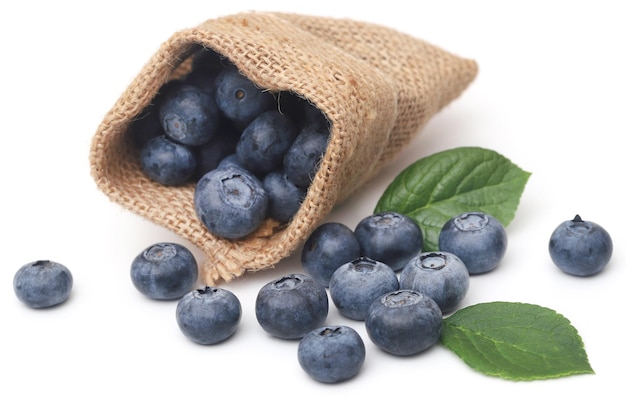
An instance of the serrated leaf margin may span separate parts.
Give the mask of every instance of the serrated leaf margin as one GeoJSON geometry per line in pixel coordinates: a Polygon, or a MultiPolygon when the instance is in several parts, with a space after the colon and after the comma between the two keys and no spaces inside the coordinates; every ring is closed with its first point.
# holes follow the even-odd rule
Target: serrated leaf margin
{"type": "MultiPolygon", "coordinates": [[[[459,310],[443,320],[443,327],[440,342],[443,346],[450,350],[454,353],[469,366],[473,369],[486,375],[514,381],[527,381],[553,379],[576,375],[587,374],[596,374],[591,366],[585,350],[584,343],[577,330],[565,316],[551,309],[537,305],[518,302],[510,302],[496,301],[476,304],[459,310]],[[461,312],[471,311],[477,307],[491,305],[511,305],[532,307],[551,312],[570,328],[572,333],[575,337],[582,355],[581,362],[582,367],[572,368],[566,371],[547,373],[536,373],[533,375],[515,375],[501,365],[499,371],[494,371],[495,368],[487,369],[481,366],[476,362],[468,361],[468,356],[457,346],[451,344],[450,336],[463,329],[463,327],[450,322],[456,319],[455,315],[461,312]]],[[[488,339],[486,335],[480,332],[470,331],[474,334],[482,338],[488,339]]],[[[501,342],[501,344],[513,346],[520,344],[516,342],[501,342]]],[[[493,362],[493,359],[485,358],[485,362],[493,362]]]]}

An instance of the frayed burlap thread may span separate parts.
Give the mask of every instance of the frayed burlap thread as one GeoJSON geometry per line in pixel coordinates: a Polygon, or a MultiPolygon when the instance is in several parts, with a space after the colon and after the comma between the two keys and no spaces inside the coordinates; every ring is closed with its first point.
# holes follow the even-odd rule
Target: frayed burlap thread
{"type": "Polygon", "coordinates": [[[350,20],[282,13],[249,12],[211,19],[195,27],[174,33],[147,62],[104,118],[93,137],[90,154],[91,173],[98,187],[115,203],[172,231],[198,247],[207,256],[201,263],[201,278],[206,285],[214,285],[238,277],[248,271],[258,271],[272,267],[297,249],[338,203],[350,195],[396,155],[424,126],[430,118],[462,93],[477,75],[477,64],[473,61],[459,57],[421,40],[379,25],[350,20]],[[148,179],[141,170],[137,152],[128,133],[130,124],[150,102],[164,83],[187,72],[191,55],[201,47],[211,48],[225,56],[260,87],[276,92],[286,91],[295,93],[311,102],[326,115],[332,127],[328,147],[301,207],[290,223],[281,225],[270,219],[249,236],[239,240],[222,239],[209,233],[196,216],[193,204],[194,184],[177,187],[163,186],[148,179]]]}

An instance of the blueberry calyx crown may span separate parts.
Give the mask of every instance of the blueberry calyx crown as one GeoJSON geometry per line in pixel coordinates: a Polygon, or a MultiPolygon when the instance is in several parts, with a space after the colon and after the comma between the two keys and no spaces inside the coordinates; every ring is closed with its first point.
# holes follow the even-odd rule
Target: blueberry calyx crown
{"type": "Polygon", "coordinates": [[[34,262],[33,262],[32,266],[42,267],[46,267],[50,266],[52,262],[48,260],[38,260],[34,262]]]}
{"type": "Polygon", "coordinates": [[[173,245],[165,244],[155,244],[146,250],[143,255],[146,260],[153,261],[161,261],[168,260],[176,256],[177,250],[173,245]]]}
{"type": "Polygon", "coordinates": [[[273,283],[273,288],[280,290],[289,290],[293,289],[298,285],[302,283],[302,279],[298,276],[293,275],[289,275],[281,278],[277,280],[273,283]]]}
{"type": "Polygon", "coordinates": [[[422,296],[419,292],[408,290],[399,290],[387,294],[383,296],[381,300],[383,304],[387,307],[391,307],[393,308],[413,305],[420,302],[422,300],[422,296]]]}
{"type": "Polygon", "coordinates": [[[337,336],[342,335],[342,328],[340,327],[327,327],[320,330],[319,333],[320,336],[337,336]]]}
{"type": "Polygon", "coordinates": [[[185,136],[187,130],[187,126],[183,118],[176,114],[167,114],[163,119],[165,125],[169,127],[168,132],[171,137],[176,140],[183,140],[185,136]]]}
{"type": "Polygon", "coordinates": [[[205,288],[198,288],[195,292],[199,295],[204,295],[216,293],[218,290],[218,289],[213,287],[207,286],[203,287],[205,288]]]}
{"type": "Polygon", "coordinates": [[[477,231],[482,229],[489,223],[489,219],[484,213],[480,212],[468,212],[460,215],[453,220],[458,229],[465,231],[477,231]]]}
{"type": "Polygon", "coordinates": [[[420,259],[420,264],[419,264],[422,269],[431,270],[440,270],[446,267],[448,260],[446,255],[442,253],[438,252],[434,252],[432,253],[424,254],[420,256],[419,261],[420,259]]]}
{"type": "Polygon", "coordinates": [[[371,273],[375,268],[378,262],[366,256],[362,256],[350,262],[352,268],[356,271],[360,273],[371,273]]]}
{"type": "Polygon", "coordinates": [[[587,234],[591,229],[591,225],[585,221],[577,214],[571,221],[567,226],[567,230],[568,230],[573,233],[578,234],[587,234]]]}
{"type": "Polygon", "coordinates": [[[373,216],[373,220],[376,226],[382,227],[387,226],[393,226],[401,222],[401,217],[397,214],[393,212],[385,212],[373,216]]]}
{"type": "Polygon", "coordinates": [[[233,205],[243,208],[250,208],[254,202],[255,197],[253,188],[242,174],[235,173],[221,180],[224,190],[227,194],[224,198],[233,205]]]}

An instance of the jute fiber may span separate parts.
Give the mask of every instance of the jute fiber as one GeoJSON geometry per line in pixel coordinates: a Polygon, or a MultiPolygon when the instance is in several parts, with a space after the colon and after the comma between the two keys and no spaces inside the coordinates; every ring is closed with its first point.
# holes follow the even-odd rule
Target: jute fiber
{"type": "Polygon", "coordinates": [[[198,247],[206,255],[200,270],[203,282],[210,286],[239,277],[247,271],[257,271],[272,267],[296,250],[332,210],[333,206],[346,198],[369,179],[424,127],[430,118],[462,93],[477,75],[477,66],[474,61],[462,58],[416,38],[386,27],[345,19],[278,13],[247,12],[208,20],[198,26],[174,33],[147,62],[101,122],[92,140],[90,155],[91,173],[98,187],[114,202],[135,213],[169,229],[198,247]],[[260,87],[276,92],[290,91],[306,99],[327,115],[332,127],[327,149],[300,209],[289,224],[281,225],[271,219],[243,240],[228,240],[215,237],[206,230],[195,214],[193,203],[194,184],[171,188],[152,182],[141,170],[138,155],[127,132],[130,123],[150,102],[164,83],[188,72],[190,56],[202,46],[213,49],[229,59],[250,79],[260,87]]]}

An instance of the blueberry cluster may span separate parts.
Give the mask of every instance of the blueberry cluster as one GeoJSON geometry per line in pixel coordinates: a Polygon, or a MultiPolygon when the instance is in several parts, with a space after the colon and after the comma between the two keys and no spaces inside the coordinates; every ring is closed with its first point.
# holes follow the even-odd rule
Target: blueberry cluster
{"type": "Polygon", "coordinates": [[[141,168],[150,179],[167,186],[195,184],[194,207],[199,218],[211,233],[224,238],[233,239],[241,238],[256,230],[267,217],[286,224],[298,210],[326,149],[330,132],[330,125],[322,112],[309,102],[290,92],[271,92],[257,86],[224,57],[209,49],[201,49],[191,58],[191,71],[184,78],[172,80],[163,85],[153,100],[134,121],[130,127],[133,140],[138,149],[141,168]]]}
{"type": "Polygon", "coordinates": [[[304,371],[315,380],[327,383],[335,383],[350,379],[358,373],[365,360],[365,344],[356,330],[344,325],[325,325],[329,309],[329,301],[326,288],[314,278],[306,274],[299,273],[283,276],[268,283],[259,290],[255,304],[255,313],[258,322],[265,332],[276,338],[294,340],[299,340],[297,355],[298,362],[304,371]]]}
{"type": "Polygon", "coordinates": [[[301,255],[302,268],[329,290],[332,298],[342,314],[352,319],[365,320],[370,303],[376,296],[394,289],[409,289],[423,293],[435,301],[443,313],[449,313],[457,307],[468,291],[470,275],[485,273],[495,269],[506,253],[507,237],[504,227],[497,219],[483,212],[466,212],[453,217],[444,224],[439,234],[439,251],[422,253],[423,239],[421,228],[411,217],[395,212],[387,211],[367,216],[358,223],[354,231],[342,223],[330,222],[318,226],[304,243],[301,255]]]}
{"type": "Polygon", "coordinates": [[[401,270],[405,263],[421,252],[423,244],[423,237],[421,229],[413,219],[396,212],[382,212],[365,217],[359,222],[354,231],[344,224],[336,222],[330,222],[322,224],[316,228],[305,242],[302,249],[301,256],[302,266],[307,273],[315,278],[323,285],[328,287],[333,274],[340,266],[361,256],[365,256],[381,262],[395,271],[401,270]]]}
{"type": "MultiPolygon", "coordinates": [[[[269,335],[283,339],[299,340],[297,355],[300,367],[315,380],[328,383],[335,383],[354,377],[364,363],[366,354],[363,340],[357,331],[345,325],[325,325],[329,309],[328,295],[324,286],[306,274],[290,274],[274,280],[263,286],[257,295],[255,311],[258,322],[269,335]]],[[[436,302],[425,294],[409,289],[399,289],[397,277],[389,266],[364,256],[337,270],[331,280],[330,294],[342,314],[350,318],[365,320],[365,327],[370,340],[382,350],[397,356],[411,356],[431,348],[439,339],[443,321],[442,313],[436,302]],[[344,272],[352,277],[347,278],[339,277],[336,281],[350,288],[351,298],[347,291],[334,291],[333,284],[338,274],[344,272]],[[341,299],[332,295],[337,292],[342,295],[341,299]]]]}
{"type": "Polygon", "coordinates": [[[176,311],[176,321],[182,333],[193,342],[204,345],[216,344],[226,340],[236,332],[241,318],[242,309],[239,299],[230,291],[217,287],[206,287],[194,289],[198,279],[198,264],[192,252],[182,244],[167,242],[152,244],[139,254],[131,261],[130,274],[131,280],[136,289],[148,298],[155,300],[178,300],[176,311]]]}
{"type": "MultiPolygon", "coordinates": [[[[313,379],[326,383],[337,383],[356,376],[365,362],[365,345],[359,333],[345,324],[326,325],[331,300],[341,315],[349,319],[363,321],[367,336],[381,350],[396,356],[412,356],[426,351],[439,341],[445,315],[458,307],[468,291],[470,275],[494,271],[503,257],[508,242],[504,227],[493,217],[482,212],[466,212],[453,217],[442,227],[439,237],[439,252],[422,252],[422,230],[410,217],[394,212],[382,212],[365,217],[353,231],[342,223],[330,222],[318,226],[303,245],[301,259],[305,273],[288,274],[267,283],[258,292],[255,304],[255,314],[260,327],[272,337],[288,340],[298,340],[297,359],[300,366],[313,379]]],[[[242,306],[235,293],[219,287],[194,288],[198,279],[198,264],[192,252],[181,244],[164,242],[150,245],[131,261],[130,279],[139,292],[152,300],[178,300],[175,315],[181,334],[199,345],[214,345],[225,341],[235,334],[242,318],[242,306]]],[[[563,272],[577,276],[589,276],[600,272],[611,259],[613,245],[608,232],[596,223],[577,217],[561,223],[550,236],[549,251],[553,261],[563,272]]],[[[16,273],[13,286],[18,299],[33,308],[47,308],[63,303],[70,295],[74,278],[66,266],[55,262],[42,260],[25,264],[16,273]]]]}
{"type": "MultiPolygon", "coordinates": [[[[408,216],[388,211],[367,216],[358,223],[354,231],[342,223],[330,222],[319,225],[304,243],[301,254],[302,268],[317,281],[319,285],[327,287],[331,300],[341,315],[352,320],[364,321],[367,334],[372,342],[382,350],[398,356],[409,356],[425,351],[438,341],[441,332],[443,316],[442,308],[448,311],[457,305],[465,294],[470,276],[462,262],[447,262],[446,258],[437,262],[436,266],[427,266],[433,278],[421,286],[413,286],[409,278],[399,279],[398,274],[413,268],[412,264],[421,257],[423,242],[422,231],[418,224],[408,216]],[[435,291],[449,290],[450,282],[458,280],[463,282],[453,287],[454,297],[437,297],[435,291]]],[[[316,379],[315,370],[306,370],[307,363],[301,361],[302,367],[316,379]]],[[[299,345],[308,345],[304,339],[299,345]]]]}
{"type": "MultiPolygon", "coordinates": [[[[353,320],[364,321],[367,333],[372,342],[381,349],[394,355],[409,356],[425,351],[438,341],[441,333],[443,315],[456,309],[468,292],[470,275],[490,272],[500,263],[506,249],[507,237],[504,228],[496,218],[482,212],[467,212],[450,219],[442,228],[439,238],[439,251],[422,252],[423,238],[421,228],[409,217],[396,212],[386,211],[367,216],[358,223],[354,231],[342,223],[330,222],[319,225],[304,243],[301,254],[301,264],[306,273],[317,281],[318,291],[326,287],[333,303],[341,315],[353,320]]],[[[301,360],[302,367],[316,379],[329,378],[316,376],[319,370],[308,370],[312,364],[301,360]]],[[[318,330],[314,341],[317,349],[325,341],[318,330]]],[[[306,307],[290,310],[297,313],[306,307]]],[[[304,339],[300,345],[309,345],[304,339]]],[[[333,347],[329,341],[327,350],[333,347]]],[[[308,325],[309,330],[317,326],[308,325]]]]}

